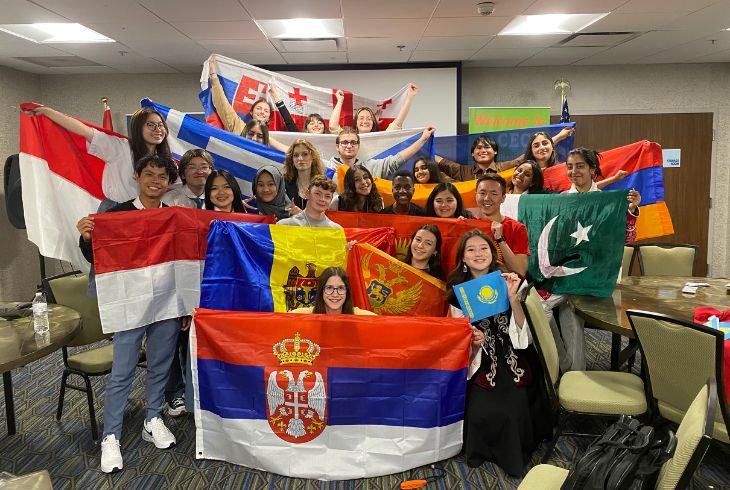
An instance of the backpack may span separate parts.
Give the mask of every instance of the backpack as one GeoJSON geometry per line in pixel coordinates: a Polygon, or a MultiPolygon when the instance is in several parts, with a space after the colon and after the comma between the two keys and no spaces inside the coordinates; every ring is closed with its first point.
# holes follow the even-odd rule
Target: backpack
{"type": "Polygon", "coordinates": [[[636,490],[654,488],[662,464],[672,457],[677,440],[675,435],[669,430],[664,438],[657,437],[653,427],[641,424],[638,420],[628,416],[622,416],[619,420],[608,428],[604,433],[588,447],[585,453],[578,461],[561,488],[563,490],[636,490]]]}

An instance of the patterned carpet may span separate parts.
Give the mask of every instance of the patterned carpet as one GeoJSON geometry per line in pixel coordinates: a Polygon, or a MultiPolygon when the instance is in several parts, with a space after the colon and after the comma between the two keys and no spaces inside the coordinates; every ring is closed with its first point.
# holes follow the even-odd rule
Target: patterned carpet
{"type": "MultiPolygon", "coordinates": [[[[125,467],[123,471],[112,475],[103,474],[99,469],[100,448],[91,441],[85,395],[74,391],[67,392],[64,414],[60,424],[54,419],[62,370],[61,356],[59,352],[13,372],[18,433],[7,437],[4,405],[0,415],[0,470],[16,474],[24,474],[43,469],[49,470],[56,489],[208,489],[348,489],[390,490],[398,488],[401,481],[412,477],[411,473],[351,481],[325,482],[288,478],[221,462],[194,459],[194,423],[191,416],[165,420],[179,441],[171,450],[160,450],[141,440],[140,433],[144,416],[144,391],[139,369],[125,417],[122,451],[125,467]]],[[[442,489],[514,489],[520,481],[506,475],[496,466],[487,463],[476,469],[469,468],[461,455],[441,463],[445,473],[444,477],[425,488],[442,489]]],[[[692,481],[692,489],[730,488],[730,447],[714,442],[692,481]]],[[[606,369],[608,365],[609,334],[601,331],[587,330],[588,364],[590,369],[606,369]]],[[[550,463],[568,468],[574,458],[586,448],[588,439],[561,438],[550,463]]],[[[102,423],[104,378],[94,380],[98,420],[102,423]]],[[[533,455],[532,464],[537,463],[545,449],[544,445],[533,455]]]]}

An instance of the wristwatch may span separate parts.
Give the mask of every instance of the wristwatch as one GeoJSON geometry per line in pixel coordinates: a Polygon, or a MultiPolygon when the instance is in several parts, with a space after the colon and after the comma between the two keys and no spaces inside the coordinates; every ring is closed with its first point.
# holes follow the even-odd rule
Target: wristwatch
{"type": "Polygon", "coordinates": [[[506,241],[505,237],[503,236],[499,237],[501,238],[495,239],[495,242],[498,244],[506,241]]]}

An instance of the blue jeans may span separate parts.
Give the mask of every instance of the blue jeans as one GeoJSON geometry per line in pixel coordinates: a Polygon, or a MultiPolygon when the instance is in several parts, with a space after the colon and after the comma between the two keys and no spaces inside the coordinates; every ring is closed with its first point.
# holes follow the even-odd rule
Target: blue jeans
{"type": "Polygon", "coordinates": [[[123,417],[140,352],[143,336],[147,334],[147,345],[146,349],[147,367],[145,382],[145,393],[147,405],[146,421],[161,416],[164,392],[177,343],[178,334],[180,330],[180,321],[176,319],[168,319],[130,330],[115,333],[113,343],[113,358],[112,371],[106,384],[104,408],[104,437],[112,433],[121,441],[123,417]]]}
{"type": "Polygon", "coordinates": [[[184,374],[186,367],[188,355],[189,330],[179,332],[177,348],[175,350],[175,355],[170,369],[170,373],[165,390],[165,400],[168,404],[177,398],[184,397],[186,388],[186,379],[184,374]]]}

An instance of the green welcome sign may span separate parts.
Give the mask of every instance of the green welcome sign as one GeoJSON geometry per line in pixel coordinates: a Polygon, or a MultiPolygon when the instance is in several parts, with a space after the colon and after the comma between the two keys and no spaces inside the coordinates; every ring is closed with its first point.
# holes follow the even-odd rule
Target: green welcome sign
{"type": "Polygon", "coordinates": [[[470,134],[532,127],[550,125],[550,107],[469,107],[469,132],[470,134]]]}

